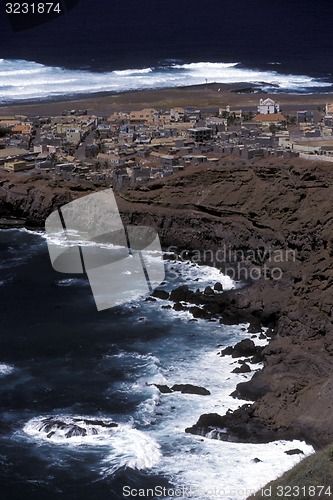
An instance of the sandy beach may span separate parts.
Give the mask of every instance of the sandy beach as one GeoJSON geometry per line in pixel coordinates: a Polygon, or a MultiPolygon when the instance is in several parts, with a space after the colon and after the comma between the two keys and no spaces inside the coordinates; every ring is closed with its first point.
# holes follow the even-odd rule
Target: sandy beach
{"type": "MultiPolygon", "coordinates": [[[[152,107],[159,109],[168,109],[175,106],[188,106],[192,105],[200,108],[209,110],[228,105],[248,111],[255,111],[260,97],[266,98],[269,94],[261,92],[255,85],[247,83],[235,84],[224,84],[214,83],[212,84],[164,89],[132,91],[119,93],[103,93],[83,96],[79,98],[73,98],[26,103],[22,102],[15,104],[0,106],[0,116],[19,114],[30,116],[45,116],[60,115],[64,110],[79,109],[84,109],[90,114],[96,114],[100,116],[106,116],[116,111],[129,111],[152,107]]],[[[333,102],[333,94],[294,94],[274,93],[274,98],[280,102],[282,113],[291,114],[297,110],[304,109],[315,110],[319,107],[323,108],[327,102],[333,102]]]]}

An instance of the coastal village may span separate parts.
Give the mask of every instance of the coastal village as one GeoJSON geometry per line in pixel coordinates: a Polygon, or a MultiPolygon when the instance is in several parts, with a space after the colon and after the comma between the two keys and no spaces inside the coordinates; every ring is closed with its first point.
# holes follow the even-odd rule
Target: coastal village
{"type": "Polygon", "coordinates": [[[162,110],[152,108],[123,112],[115,112],[107,117],[88,114],[87,110],[66,110],[59,116],[39,116],[31,117],[18,115],[8,116],[0,115],[0,171],[11,172],[39,173],[64,180],[85,182],[89,184],[98,182],[120,191],[146,183],[150,180],[162,179],[193,165],[223,165],[224,158],[231,155],[242,162],[253,162],[262,159],[300,157],[310,161],[315,160],[333,162],[333,104],[328,103],[322,108],[300,110],[291,115],[284,113],[277,101],[269,97],[258,100],[257,108],[252,110],[235,109],[228,105],[215,110],[198,109],[194,106],[178,107],[162,110]]]}

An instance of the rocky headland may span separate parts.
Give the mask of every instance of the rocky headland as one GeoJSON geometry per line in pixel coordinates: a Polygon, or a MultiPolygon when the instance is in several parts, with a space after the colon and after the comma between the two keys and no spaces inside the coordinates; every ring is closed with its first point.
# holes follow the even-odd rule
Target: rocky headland
{"type": "MultiPolygon", "coordinates": [[[[333,235],[332,228],[333,172],[328,164],[299,160],[270,159],[246,163],[229,156],[222,167],[192,167],[163,181],[158,181],[118,194],[118,204],[124,223],[154,226],[158,231],[164,248],[178,253],[185,250],[188,257],[201,255],[203,261],[214,263],[245,282],[244,286],[230,291],[210,290],[191,297],[194,316],[203,310],[208,319],[214,317],[225,323],[249,322],[253,331],[259,331],[261,324],[267,327],[270,341],[260,354],[265,366],[248,382],[238,384],[234,396],[252,401],[235,412],[224,415],[204,415],[187,431],[204,434],[214,429],[227,429],[227,439],[259,442],[277,438],[304,438],[319,448],[333,441],[331,415],[333,404],[333,303],[333,235]]],[[[0,218],[17,217],[30,226],[42,226],[48,214],[57,207],[104,186],[83,185],[48,179],[38,175],[15,175],[1,173],[0,178],[0,218]]],[[[175,306],[183,300],[174,295],[175,306]]]]}

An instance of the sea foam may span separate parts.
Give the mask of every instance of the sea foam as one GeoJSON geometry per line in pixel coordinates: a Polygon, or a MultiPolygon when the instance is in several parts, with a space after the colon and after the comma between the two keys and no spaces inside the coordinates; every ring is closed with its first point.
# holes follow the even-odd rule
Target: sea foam
{"type": "Polygon", "coordinates": [[[11,374],[14,370],[14,366],[9,364],[1,363],[0,364],[0,376],[3,376],[11,374]]]}
{"type": "Polygon", "coordinates": [[[55,416],[37,417],[28,421],[23,428],[25,434],[38,441],[42,441],[57,445],[75,447],[90,446],[94,447],[99,446],[107,447],[107,451],[103,459],[101,471],[103,475],[112,474],[121,468],[146,469],[157,465],[161,457],[160,446],[152,437],[143,432],[133,428],[130,424],[116,424],[108,418],[99,419],[95,418],[71,415],[59,415],[55,416]]]}
{"type": "Polygon", "coordinates": [[[1,97],[0,102],[6,103],[21,100],[36,100],[110,91],[117,92],[132,90],[177,87],[201,84],[206,82],[233,83],[247,82],[264,86],[263,81],[267,84],[270,91],[308,91],[314,88],[318,89],[332,86],[331,83],[305,75],[283,74],[273,70],[248,69],[237,62],[229,63],[222,63],[202,62],[181,64],[169,61],[155,67],[97,72],[86,70],[77,70],[48,66],[36,62],[21,60],[6,60],[0,60],[0,89],[1,97]]]}

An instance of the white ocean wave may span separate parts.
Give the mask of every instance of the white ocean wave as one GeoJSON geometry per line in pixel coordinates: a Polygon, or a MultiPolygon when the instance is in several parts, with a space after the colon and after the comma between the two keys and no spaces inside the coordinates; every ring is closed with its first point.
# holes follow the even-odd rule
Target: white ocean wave
{"type": "Polygon", "coordinates": [[[5,60],[0,61],[0,80],[1,102],[8,102],[21,100],[44,99],[69,95],[82,94],[110,91],[120,91],[187,86],[208,82],[231,83],[247,82],[252,83],[265,83],[272,85],[281,90],[303,90],[320,87],[330,87],[330,83],[304,75],[281,74],[276,71],[269,71],[245,68],[236,62],[230,63],[217,63],[205,62],[182,64],[171,63],[151,68],[144,68],[98,72],[83,70],[74,70],[48,66],[34,62],[21,60],[5,60]]]}
{"type": "Polygon", "coordinates": [[[162,455],[159,444],[149,434],[123,426],[115,434],[112,443],[112,451],[107,455],[103,461],[103,466],[102,473],[104,476],[114,474],[120,468],[128,467],[141,470],[150,469],[157,466],[161,459],[162,455]]]}
{"type": "Polygon", "coordinates": [[[57,246],[61,248],[67,248],[80,246],[81,247],[88,247],[100,249],[119,250],[123,249],[124,247],[110,243],[104,243],[98,242],[91,240],[89,234],[81,232],[74,230],[69,230],[68,229],[61,231],[57,232],[41,233],[40,236],[44,238],[50,244],[57,246]]]}
{"type": "Polygon", "coordinates": [[[188,70],[195,71],[199,74],[206,74],[209,70],[214,72],[217,70],[222,70],[222,71],[227,68],[231,68],[235,67],[241,63],[236,62],[232,63],[214,63],[204,62],[200,62],[198,63],[191,63],[185,64],[179,65],[181,64],[174,65],[175,68],[188,70]]]}
{"type": "MultiPolygon", "coordinates": [[[[229,290],[235,287],[237,283],[228,276],[223,274],[217,267],[205,265],[200,265],[189,260],[187,261],[183,260],[181,261],[167,261],[166,263],[167,275],[166,276],[167,282],[172,283],[181,281],[192,289],[196,290],[198,288],[202,290],[207,286],[213,286],[217,282],[221,283],[224,290],[229,290]]],[[[165,255],[169,255],[167,251],[165,255]]]]}
{"type": "Polygon", "coordinates": [[[135,469],[147,469],[157,465],[161,457],[160,445],[151,436],[134,428],[129,424],[115,424],[111,419],[66,415],[35,417],[26,423],[23,430],[27,435],[36,440],[50,443],[57,445],[74,447],[81,446],[100,446],[107,447],[107,454],[102,463],[101,474],[106,475],[112,474],[121,468],[128,467],[135,469]]]}
{"type": "Polygon", "coordinates": [[[300,441],[277,441],[265,444],[245,444],[226,442],[196,436],[183,441],[182,454],[175,459],[175,454],[165,455],[158,469],[159,473],[167,473],[177,489],[186,485],[186,491],[191,491],[191,499],[196,500],[211,500],[215,499],[232,500],[244,500],[256,492],[266,484],[297,464],[300,460],[314,451],[312,447],[300,441]],[[304,453],[300,455],[288,455],[284,452],[295,448],[299,449],[304,453]]]}
{"type": "Polygon", "coordinates": [[[65,279],[57,280],[56,282],[57,286],[64,287],[76,286],[77,285],[83,286],[85,283],[85,281],[81,279],[75,278],[71,278],[69,279],[65,279]]]}
{"type": "Polygon", "coordinates": [[[2,363],[0,363],[0,376],[3,376],[11,374],[14,370],[15,369],[13,365],[2,363]]]}
{"type": "Polygon", "coordinates": [[[151,68],[145,68],[141,69],[136,69],[120,70],[116,70],[113,72],[117,75],[129,76],[134,75],[147,74],[152,72],[154,70],[151,68]]]}
{"type": "MultiPolygon", "coordinates": [[[[179,348],[169,349],[167,358],[161,358],[159,370],[147,377],[143,377],[133,383],[132,388],[127,382],[126,387],[128,393],[146,392],[146,398],[137,408],[135,419],[140,425],[144,425],[151,436],[160,443],[164,454],[153,470],[170,478],[176,489],[185,487],[187,492],[191,490],[191,498],[198,500],[211,500],[216,497],[231,500],[243,500],[274,478],[280,475],[298,462],[303,457],[313,452],[313,447],[301,441],[277,441],[261,444],[227,442],[184,433],[185,428],[193,425],[203,413],[216,413],[223,415],[230,409],[234,410],[248,401],[237,400],[230,396],[238,382],[249,380],[255,371],[260,368],[260,364],[251,365],[252,372],[244,374],[231,373],[239,361],[229,356],[219,357],[210,344],[214,337],[226,346],[245,338],[252,338],[252,334],[244,331],[250,325],[244,324],[228,328],[211,324],[215,337],[209,335],[210,326],[206,324],[203,328],[206,346],[198,350],[199,337],[193,337],[193,345],[191,350],[184,351],[180,341],[179,348]],[[177,383],[189,383],[199,386],[203,386],[211,392],[210,396],[201,396],[176,392],[162,395],[153,384],[162,384],[170,387],[177,383]],[[303,454],[288,455],[284,452],[296,448],[302,450],[303,454]],[[233,337],[227,340],[224,336],[226,332],[233,333],[233,337]]],[[[255,345],[266,345],[267,339],[255,338],[255,345]]],[[[196,328],[201,328],[197,323],[196,328]]]]}

